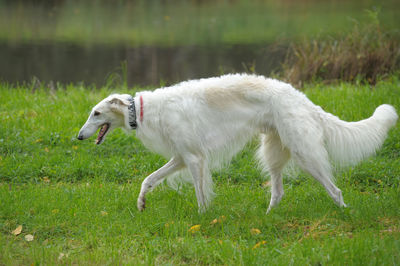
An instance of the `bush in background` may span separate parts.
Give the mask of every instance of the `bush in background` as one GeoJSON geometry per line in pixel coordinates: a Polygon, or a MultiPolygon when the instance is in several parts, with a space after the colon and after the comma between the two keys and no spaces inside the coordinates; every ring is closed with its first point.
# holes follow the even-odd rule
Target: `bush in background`
{"type": "Polygon", "coordinates": [[[400,48],[399,41],[391,34],[382,30],[378,18],[378,12],[374,11],[367,11],[371,21],[365,25],[360,25],[356,22],[352,30],[344,36],[338,38],[325,40],[317,39],[311,41],[305,40],[299,43],[295,43],[290,46],[286,59],[283,65],[283,78],[294,85],[301,87],[304,82],[321,79],[329,82],[337,80],[348,81],[362,80],[374,85],[378,78],[388,74],[398,69],[400,60],[400,48]]]}

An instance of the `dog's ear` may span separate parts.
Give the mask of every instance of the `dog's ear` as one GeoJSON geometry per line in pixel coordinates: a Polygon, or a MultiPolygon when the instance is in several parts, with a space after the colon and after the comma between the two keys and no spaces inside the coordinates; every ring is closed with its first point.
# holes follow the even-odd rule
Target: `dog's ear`
{"type": "Polygon", "coordinates": [[[113,98],[109,100],[110,105],[111,104],[115,104],[129,106],[130,103],[127,100],[116,97],[113,97],[113,98]]]}
{"type": "Polygon", "coordinates": [[[119,97],[114,97],[108,101],[111,107],[111,110],[115,112],[123,114],[123,108],[127,106],[129,106],[130,102],[124,99],[118,98],[119,97]]]}

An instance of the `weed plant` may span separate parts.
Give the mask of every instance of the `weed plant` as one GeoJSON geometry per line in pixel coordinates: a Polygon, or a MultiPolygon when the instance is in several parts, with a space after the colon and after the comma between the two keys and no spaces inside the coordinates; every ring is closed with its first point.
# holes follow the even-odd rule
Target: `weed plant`
{"type": "Polygon", "coordinates": [[[400,43],[393,35],[394,33],[383,30],[379,23],[378,12],[367,11],[369,18],[369,23],[361,24],[355,22],[352,30],[340,38],[305,40],[299,43],[294,43],[290,46],[287,58],[283,66],[283,71],[282,76],[288,81],[301,87],[303,82],[309,82],[314,80],[335,81],[339,80],[352,82],[357,80],[375,84],[379,78],[393,72],[399,68],[400,64],[400,43]]]}

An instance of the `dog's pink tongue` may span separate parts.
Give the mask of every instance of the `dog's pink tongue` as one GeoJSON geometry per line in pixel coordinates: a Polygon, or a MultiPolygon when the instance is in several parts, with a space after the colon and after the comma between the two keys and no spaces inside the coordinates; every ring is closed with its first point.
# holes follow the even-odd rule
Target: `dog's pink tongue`
{"type": "Polygon", "coordinates": [[[96,144],[99,144],[101,141],[104,135],[107,130],[108,126],[107,124],[106,124],[102,126],[99,132],[98,136],[96,140],[96,144]]]}
{"type": "Polygon", "coordinates": [[[96,140],[96,144],[99,144],[101,140],[101,139],[100,135],[99,135],[96,140]]]}

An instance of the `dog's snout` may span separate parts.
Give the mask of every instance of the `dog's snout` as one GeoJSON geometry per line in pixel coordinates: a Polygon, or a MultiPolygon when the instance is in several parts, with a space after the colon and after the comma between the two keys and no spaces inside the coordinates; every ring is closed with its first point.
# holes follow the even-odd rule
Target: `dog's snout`
{"type": "Polygon", "coordinates": [[[83,136],[79,134],[77,137],[78,140],[83,140],[83,136]]]}

